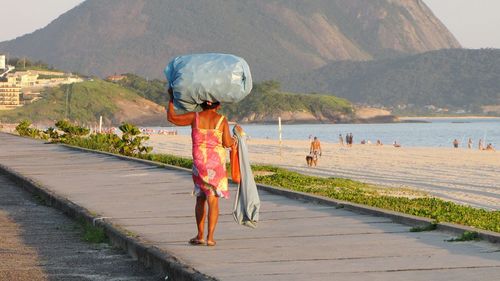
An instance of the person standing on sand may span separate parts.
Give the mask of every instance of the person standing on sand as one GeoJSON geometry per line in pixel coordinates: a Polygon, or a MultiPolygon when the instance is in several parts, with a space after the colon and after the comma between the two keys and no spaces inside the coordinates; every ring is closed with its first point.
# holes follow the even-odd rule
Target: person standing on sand
{"type": "Polygon", "coordinates": [[[459,141],[456,139],[454,139],[453,144],[454,148],[458,148],[459,146],[459,141]]]}
{"type": "Polygon", "coordinates": [[[467,145],[468,149],[472,149],[472,147],[473,143],[472,138],[468,138],[468,144],[467,145]]]}
{"type": "Polygon", "coordinates": [[[340,146],[344,146],[343,138],[342,134],[339,134],[339,144],[340,146]]]}
{"type": "MultiPolygon", "coordinates": [[[[193,193],[196,197],[195,214],[198,234],[188,242],[193,245],[200,245],[215,246],[214,233],[219,214],[218,198],[225,198],[229,198],[228,183],[225,161],[226,161],[226,153],[225,149],[235,145],[235,141],[230,134],[228,122],[225,117],[217,113],[221,106],[219,102],[205,102],[201,105],[203,112],[191,112],[183,114],[176,114],[173,103],[173,93],[171,87],[168,91],[170,96],[170,101],[168,106],[167,117],[168,121],[179,126],[186,126],[191,125],[192,131],[193,179],[194,185],[194,189],[193,193]],[[206,203],[208,203],[208,233],[206,242],[204,239],[204,225],[206,213],[205,208],[206,203]]],[[[241,131],[241,127],[236,124],[236,129],[241,131]]]]}
{"type": "Polygon", "coordinates": [[[311,143],[310,150],[310,155],[312,155],[313,159],[312,163],[313,163],[315,167],[317,164],[318,156],[321,156],[322,154],[321,145],[319,140],[315,135],[313,142],[311,143]]]}
{"type": "Polygon", "coordinates": [[[480,150],[484,150],[483,141],[482,139],[479,139],[478,148],[480,150]]]}

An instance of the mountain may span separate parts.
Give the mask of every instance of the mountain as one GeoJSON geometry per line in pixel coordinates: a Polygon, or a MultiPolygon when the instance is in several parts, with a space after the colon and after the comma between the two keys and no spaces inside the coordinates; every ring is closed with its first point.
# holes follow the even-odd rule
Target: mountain
{"type": "Polygon", "coordinates": [[[348,99],[355,103],[393,107],[408,105],[466,109],[474,113],[481,113],[484,106],[500,105],[500,50],[496,49],[470,50],[457,49],[453,50],[443,50],[399,58],[365,62],[335,62],[310,72],[293,74],[282,79],[287,90],[293,91],[330,93],[336,96],[348,99]]]}
{"type": "Polygon", "coordinates": [[[135,92],[124,88],[118,85],[100,80],[93,80],[49,89],[44,93],[42,99],[31,104],[9,111],[0,111],[0,121],[9,123],[16,122],[26,119],[38,124],[45,124],[53,126],[55,120],[68,119],[80,124],[92,126],[98,123],[99,116],[103,116],[105,125],[118,125],[124,122],[128,122],[138,125],[148,125],[153,124],[158,126],[167,124],[165,108],[140,96],[135,92]]]}
{"type": "Polygon", "coordinates": [[[214,0],[207,1],[192,0],[87,0],[58,18],[44,28],[10,41],[0,43],[0,52],[20,57],[25,56],[42,60],[59,68],[82,73],[103,76],[119,73],[136,73],[146,77],[162,77],[162,70],[172,57],[183,54],[201,52],[219,52],[232,53],[244,57],[252,67],[255,80],[267,80],[285,75],[291,72],[312,70],[337,60],[351,60],[362,61],[417,53],[446,48],[459,48],[460,44],[425,4],[422,0],[214,0]]]}

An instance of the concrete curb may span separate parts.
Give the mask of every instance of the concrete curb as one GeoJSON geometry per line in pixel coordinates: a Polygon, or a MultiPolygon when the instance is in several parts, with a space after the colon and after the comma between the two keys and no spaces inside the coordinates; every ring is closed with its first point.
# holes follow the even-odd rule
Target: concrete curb
{"type": "Polygon", "coordinates": [[[183,281],[213,281],[217,279],[206,275],[185,264],[180,261],[173,255],[149,243],[127,235],[118,228],[104,220],[99,219],[88,210],[52,192],[38,183],[0,164],[0,173],[5,174],[8,178],[21,187],[32,194],[42,199],[46,205],[59,209],[71,218],[76,220],[83,219],[89,223],[93,223],[103,229],[113,245],[118,246],[124,250],[131,256],[136,259],[147,267],[165,276],[170,280],[183,281]]]}
{"type": "MultiPolygon", "coordinates": [[[[409,215],[402,213],[363,205],[349,202],[332,199],[324,197],[301,192],[293,191],[287,189],[271,186],[261,184],[257,184],[258,189],[266,191],[273,194],[284,196],[288,198],[301,200],[334,207],[341,208],[358,213],[389,218],[394,222],[410,226],[425,226],[433,223],[433,219],[409,215]]],[[[456,224],[448,223],[437,223],[437,230],[449,233],[453,235],[459,236],[466,232],[478,232],[480,239],[493,243],[500,243],[500,233],[494,232],[456,224]]],[[[120,159],[132,161],[154,166],[191,173],[190,169],[180,167],[152,161],[104,152],[98,151],[62,144],[62,146],[75,150],[112,156],[120,159]]]]}

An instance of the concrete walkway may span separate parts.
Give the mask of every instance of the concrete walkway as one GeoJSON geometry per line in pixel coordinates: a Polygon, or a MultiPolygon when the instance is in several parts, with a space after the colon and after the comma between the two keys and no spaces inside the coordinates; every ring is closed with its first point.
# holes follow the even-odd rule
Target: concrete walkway
{"type": "Polygon", "coordinates": [[[221,214],[215,238],[219,244],[215,247],[188,246],[187,240],[196,234],[193,214],[194,198],[190,196],[192,185],[190,173],[165,169],[104,155],[74,151],[58,145],[49,145],[36,141],[0,133],[0,164],[34,180],[41,185],[102,217],[128,232],[137,234],[140,238],[150,242],[175,255],[178,259],[203,273],[221,280],[381,280],[497,280],[500,275],[500,246],[484,242],[468,242],[452,243],[444,241],[451,237],[445,233],[437,232],[410,233],[408,226],[393,223],[385,218],[362,215],[331,207],[293,200],[264,192],[260,192],[262,202],[261,211],[261,221],[257,229],[251,229],[235,224],[231,215],[232,200],[221,202],[221,214]]]}

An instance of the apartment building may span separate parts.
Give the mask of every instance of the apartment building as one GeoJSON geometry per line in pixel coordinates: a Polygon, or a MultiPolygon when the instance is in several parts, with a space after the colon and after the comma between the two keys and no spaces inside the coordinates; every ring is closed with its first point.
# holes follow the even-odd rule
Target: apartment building
{"type": "Polygon", "coordinates": [[[21,87],[17,86],[15,77],[7,77],[6,81],[0,82],[0,110],[9,110],[14,109],[21,106],[20,98],[21,92],[21,87]]]}

